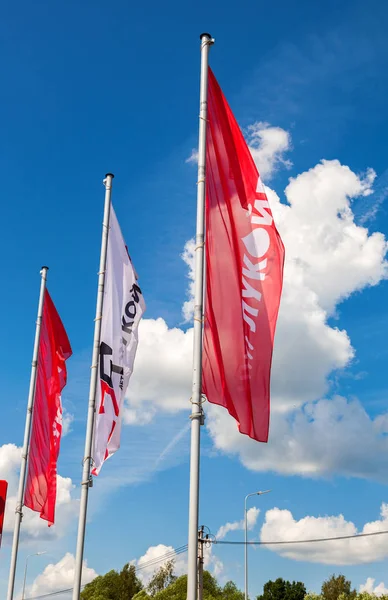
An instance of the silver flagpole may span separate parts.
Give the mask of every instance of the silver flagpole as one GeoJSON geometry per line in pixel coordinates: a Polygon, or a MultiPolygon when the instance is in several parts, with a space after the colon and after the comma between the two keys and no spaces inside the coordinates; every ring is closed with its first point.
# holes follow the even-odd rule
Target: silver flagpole
{"type": "Polygon", "coordinates": [[[203,422],[202,397],[201,391],[202,383],[202,343],[203,321],[204,275],[204,238],[205,204],[206,148],[207,100],[208,78],[208,57],[210,45],[215,42],[207,32],[200,36],[201,42],[200,108],[199,127],[197,202],[196,244],[195,255],[194,339],[193,358],[192,396],[191,429],[189,519],[187,600],[197,600],[197,553],[198,531],[199,496],[200,431],[200,427],[203,422]]]}
{"type": "Polygon", "coordinates": [[[8,586],[7,600],[13,600],[18,551],[21,521],[23,516],[22,510],[24,501],[24,495],[27,466],[30,443],[31,430],[35,395],[40,338],[44,299],[46,284],[48,267],[44,266],[40,271],[41,277],[41,282],[35,336],[29,390],[25,428],[18,492],[15,514],[15,521],[11,557],[11,561],[8,586]]]}
{"type": "Polygon", "coordinates": [[[75,572],[73,592],[72,600],[79,600],[81,587],[84,546],[88,498],[88,492],[91,485],[91,461],[94,423],[95,417],[95,402],[98,373],[101,327],[105,278],[105,274],[110,214],[112,182],[114,175],[109,173],[104,180],[105,188],[105,199],[101,249],[96,310],[92,361],[89,397],[89,403],[86,434],[81,487],[80,510],[75,565],[75,572]]]}

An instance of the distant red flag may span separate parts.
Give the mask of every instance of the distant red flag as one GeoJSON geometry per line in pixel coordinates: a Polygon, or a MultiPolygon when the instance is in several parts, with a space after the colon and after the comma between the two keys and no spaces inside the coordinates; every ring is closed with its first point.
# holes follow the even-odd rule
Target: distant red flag
{"type": "Polygon", "coordinates": [[[0,548],[1,546],[2,536],[4,520],[6,503],[7,493],[8,483],[4,480],[0,480],[0,548]]]}
{"type": "Polygon", "coordinates": [[[67,374],[65,361],[71,356],[72,350],[64,327],[47,290],[45,292],[39,349],[37,379],[33,415],[32,431],[28,464],[28,471],[24,502],[26,506],[39,513],[41,517],[49,522],[49,526],[54,524],[55,517],[57,466],[62,430],[62,413],[61,392],[66,384],[67,374]]]}
{"type": "Polygon", "coordinates": [[[203,390],[210,402],[224,406],[238,422],[240,432],[264,443],[268,440],[270,397],[270,374],[275,328],[281,295],[284,257],[284,247],[275,226],[264,187],[245,140],[217,81],[209,68],[206,197],[206,294],[203,369],[203,390]]]}

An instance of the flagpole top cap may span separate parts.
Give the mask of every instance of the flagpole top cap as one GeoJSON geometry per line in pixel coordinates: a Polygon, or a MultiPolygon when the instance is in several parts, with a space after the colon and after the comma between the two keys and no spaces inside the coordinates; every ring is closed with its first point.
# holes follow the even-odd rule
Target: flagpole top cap
{"type": "Polygon", "coordinates": [[[45,270],[49,270],[49,267],[47,266],[42,266],[41,269],[41,271],[45,270]]]}
{"type": "Polygon", "coordinates": [[[110,176],[113,180],[114,177],[114,174],[112,173],[108,173],[104,176],[106,177],[110,176]]]}
{"type": "Polygon", "coordinates": [[[200,36],[201,41],[204,37],[208,37],[211,41],[212,37],[209,33],[204,32],[206,33],[202,33],[200,36]]]}

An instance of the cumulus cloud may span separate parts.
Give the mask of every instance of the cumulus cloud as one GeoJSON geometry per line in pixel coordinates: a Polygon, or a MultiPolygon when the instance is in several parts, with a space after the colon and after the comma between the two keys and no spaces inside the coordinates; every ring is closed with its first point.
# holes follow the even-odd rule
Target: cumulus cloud
{"type": "Polygon", "coordinates": [[[279,167],[291,168],[292,163],[289,159],[285,159],[284,154],[291,149],[291,137],[289,132],[279,127],[275,127],[265,122],[256,122],[247,128],[247,141],[252,155],[260,174],[264,181],[269,181],[279,167]]]}
{"type": "MultiPolygon", "coordinates": [[[[380,519],[366,523],[359,532],[354,523],[345,519],[343,515],[318,517],[308,516],[296,520],[290,511],[274,508],[266,512],[265,519],[260,534],[260,541],[276,541],[301,540],[354,535],[358,533],[370,533],[388,530],[388,504],[383,503],[381,507],[380,519]]],[[[368,563],[384,559],[388,556],[387,540],[385,535],[376,535],[371,537],[304,544],[267,546],[268,549],[290,559],[326,564],[345,565],[368,563]]]]}
{"type": "Polygon", "coordinates": [[[388,450],[388,441],[385,435],[388,431],[387,422],[378,418],[372,419],[357,400],[348,400],[338,395],[329,400],[325,399],[314,402],[307,403],[301,408],[288,413],[274,413],[271,419],[271,436],[268,444],[259,446],[256,442],[240,435],[234,423],[226,413],[215,407],[208,407],[208,427],[216,447],[228,454],[238,454],[242,462],[247,468],[257,471],[274,471],[284,474],[296,474],[312,477],[336,474],[366,478],[373,477],[382,480],[386,480],[386,454],[388,450]]]}
{"type": "Polygon", "coordinates": [[[194,148],[193,148],[190,155],[189,156],[185,161],[186,163],[191,164],[189,163],[196,164],[198,163],[198,150],[194,148]]]}
{"type": "Polygon", "coordinates": [[[184,317],[185,322],[192,321],[193,317],[194,305],[194,289],[195,267],[195,240],[190,238],[186,243],[181,257],[188,267],[188,275],[187,275],[189,282],[187,293],[188,299],[184,303],[182,308],[182,312],[184,317]]]}
{"type": "Polygon", "coordinates": [[[71,427],[71,426],[74,420],[74,416],[71,412],[70,414],[64,407],[63,411],[62,424],[62,438],[72,432],[71,427]]]}
{"type": "MultiPolygon", "coordinates": [[[[247,128],[246,137],[252,156],[261,175],[264,181],[269,181],[279,168],[291,169],[292,164],[291,160],[285,158],[285,154],[292,149],[291,138],[289,132],[280,127],[272,126],[268,123],[264,122],[255,122],[247,128]]],[[[184,162],[197,165],[198,161],[198,150],[192,149],[191,154],[184,162]]]]}
{"type": "Polygon", "coordinates": [[[185,332],[178,328],[169,329],[165,321],[160,319],[145,319],[141,321],[139,331],[139,343],[134,372],[129,386],[127,402],[123,415],[124,421],[130,424],[144,424],[151,419],[155,411],[176,412],[177,410],[188,409],[191,389],[191,371],[193,335],[192,328],[185,332]],[[146,418],[143,414],[146,410],[146,418]]]}
{"type": "MultiPolygon", "coordinates": [[[[31,542],[44,539],[51,540],[62,537],[68,532],[69,524],[74,520],[78,513],[78,501],[74,496],[74,486],[71,479],[57,475],[57,488],[56,521],[54,527],[48,528],[47,522],[40,519],[39,514],[27,508],[23,508],[23,523],[20,536],[22,542],[31,542]]],[[[0,447],[0,472],[9,485],[5,514],[3,537],[3,543],[10,543],[14,527],[15,512],[21,455],[21,449],[13,444],[6,444],[0,447]]]]}
{"type": "MultiPolygon", "coordinates": [[[[33,597],[56,592],[60,590],[72,588],[74,582],[75,560],[74,555],[67,553],[60,561],[55,564],[49,564],[44,570],[34,581],[29,590],[28,596],[33,597]]],[[[84,585],[91,582],[98,575],[94,569],[87,566],[87,561],[83,561],[82,584],[84,585]]]]}
{"type": "Polygon", "coordinates": [[[385,586],[384,582],[380,582],[379,584],[375,586],[375,579],[370,577],[368,577],[365,584],[361,584],[359,589],[360,593],[365,592],[369,593],[379,597],[380,596],[388,594],[388,590],[385,586]]]}
{"type": "MultiPolygon", "coordinates": [[[[161,544],[155,546],[151,546],[144,555],[137,560],[131,562],[136,565],[138,576],[146,586],[156,571],[169,561],[173,560],[175,563],[175,574],[179,576],[187,573],[187,556],[185,553],[177,554],[172,546],[168,546],[161,544]]],[[[218,578],[222,576],[224,568],[223,562],[213,552],[214,543],[204,544],[204,568],[212,572],[214,576],[218,578]]],[[[229,532],[244,529],[244,520],[223,524],[219,529],[216,535],[217,540],[223,539],[229,532]]],[[[260,511],[255,507],[251,507],[247,513],[248,528],[251,530],[255,527],[260,511]]]]}
{"type": "MultiPolygon", "coordinates": [[[[269,444],[260,445],[239,434],[235,423],[223,409],[211,405],[207,407],[207,425],[215,447],[225,453],[238,456],[246,467],[259,471],[270,470],[282,473],[316,476],[334,473],[367,477],[386,477],[382,458],[387,450],[386,436],[388,416],[384,414],[371,418],[358,401],[337,396],[331,398],[329,377],[352,364],[355,354],[347,331],[340,327],[340,304],[354,293],[377,284],[388,276],[387,241],[382,233],[370,231],[354,218],[353,207],[354,199],[370,197],[376,175],[372,168],[359,175],[337,160],[322,160],[319,164],[291,179],[285,190],[285,202],[269,187],[267,191],[274,216],[286,248],[284,284],[275,342],[271,384],[271,423],[269,444]]],[[[192,352],[192,330],[169,329],[163,319],[144,321],[139,353],[133,381],[131,385],[127,422],[149,421],[157,411],[178,411],[186,408],[190,392],[192,352]]],[[[284,154],[292,145],[288,132],[262,124],[256,124],[249,129],[249,142],[262,173],[270,174],[285,161],[284,154]]],[[[192,320],[194,265],[194,240],[189,240],[181,256],[188,266],[188,297],[183,308],[185,320],[192,320]]]]}
{"type": "MultiPolygon", "coordinates": [[[[221,540],[231,531],[241,530],[244,529],[245,525],[244,519],[240,521],[229,522],[221,526],[216,534],[216,539],[221,540]]],[[[255,527],[260,511],[257,507],[251,507],[247,512],[247,525],[249,530],[251,530],[255,527]]]]}
{"type": "Polygon", "coordinates": [[[185,554],[177,554],[172,546],[167,546],[163,544],[149,547],[143,556],[132,562],[136,565],[137,571],[137,575],[144,585],[148,584],[155,572],[168,562],[173,560],[175,564],[174,570],[176,575],[179,576],[187,572],[187,560],[185,554]]]}
{"type": "Polygon", "coordinates": [[[276,221],[286,247],[284,287],[275,342],[272,376],[272,409],[269,445],[259,445],[239,434],[232,420],[220,408],[208,407],[208,426],[216,447],[226,453],[237,454],[247,467],[254,470],[273,470],[278,472],[316,475],[334,472],[365,477],[385,476],[381,453],[387,450],[385,415],[372,420],[359,403],[342,398],[324,399],[329,390],[328,377],[333,371],[342,369],[351,363],[355,353],[347,332],[329,324],[328,318],[336,313],[341,302],[354,292],[378,283],[387,276],[387,242],[381,233],[370,234],[367,229],[355,223],[351,205],[354,197],[370,194],[375,172],[368,170],[365,176],[359,176],[335,160],[322,162],[312,169],[291,180],[285,191],[287,203],[281,203],[278,196],[267,188],[276,221]]]}

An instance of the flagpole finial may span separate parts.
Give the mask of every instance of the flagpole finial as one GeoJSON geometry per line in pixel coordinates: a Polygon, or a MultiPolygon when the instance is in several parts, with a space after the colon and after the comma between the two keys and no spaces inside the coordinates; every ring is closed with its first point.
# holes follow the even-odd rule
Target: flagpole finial
{"type": "Polygon", "coordinates": [[[49,270],[49,267],[47,266],[43,266],[42,265],[41,270],[49,270]]]}
{"type": "Polygon", "coordinates": [[[204,38],[202,37],[207,37],[211,39],[212,39],[212,36],[208,33],[204,32],[206,33],[202,33],[200,36],[200,39],[204,38]]]}
{"type": "Polygon", "coordinates": [[[110,173],[108,173],[104,176],[107,178],[108,176],[112,177],[112,180],[114,178],[114,174],[110,173]]]}

